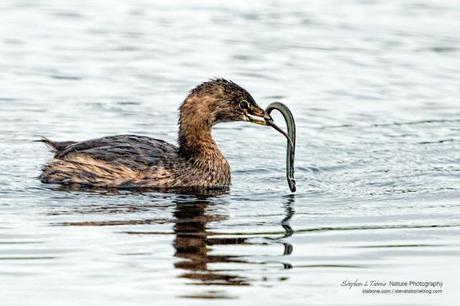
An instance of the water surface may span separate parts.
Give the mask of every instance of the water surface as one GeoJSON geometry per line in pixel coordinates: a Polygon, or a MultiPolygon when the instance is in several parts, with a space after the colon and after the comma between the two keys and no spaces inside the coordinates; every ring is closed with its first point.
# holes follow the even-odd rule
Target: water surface
{"type": "Polygon", "coordinates": [[[458,295],[460,240],[460,112],[459,105],[460,51],[460,4],[455,1],[236,1],[220,3],[213,1],[99,1],[41,1],[11,0],[1,1],[0,42],[0,295],[3,305],[149,305],[153,303],[191,305],[216,304],[265,305],[451,305],[458,295]],[[42,164],[52,156],[45,147],[32,141],[42,135],[58,140],[81,140],[113,134],[136,133],[176,142],[177,107],[193,86],[215,75],[230,78],[249,90],[262,107],[275,100],[284,101],[295,114],[298,129],[296,173],[298,191],[291,195],[284,177],[285,139],[273,129],[242,123],[217,125],[213,134],[232,167],[233,183],[230,192],[214,195],[139,193],[110,194],[64,191],[42,184],[36,178],[42,164]],[[443,281],[443,294],[365,294],[339,286],[345,280],[443,281]]]}

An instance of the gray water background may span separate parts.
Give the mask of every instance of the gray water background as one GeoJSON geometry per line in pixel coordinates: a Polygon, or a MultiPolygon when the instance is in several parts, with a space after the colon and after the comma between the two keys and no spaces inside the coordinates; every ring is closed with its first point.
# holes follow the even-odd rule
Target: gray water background
{"type": "Polygon", "coordinates": [[[169,1],[108,1],[5,0],[0,5],[0,305],[256,305],[453,305],[457,301],[459,284],[460,226],[460,2],[447,0],[399,1],[169,1]],[[153,193],[108,195],[97,193],[59,191],[36,180],[41,166],[52,156],[43,145],[31,142],[41,134],[56,140],[83,140],[107,135],[134,133],[176,142],[177,107],[192,87],[214,76],[229,78],[246,88],[263,107],[277,99],[287,104],[295,115],[298,130],[296,172],[298,191],[291,196],[284,177],[285,140],[272,129],[243,123],[220,124],[214,129],[214,136],[232,167],[233,184],[229,193],[207,197],[153,193]],[[443,294],[365,294],[339,286],[345,280],[443,281],[443,294]]]}

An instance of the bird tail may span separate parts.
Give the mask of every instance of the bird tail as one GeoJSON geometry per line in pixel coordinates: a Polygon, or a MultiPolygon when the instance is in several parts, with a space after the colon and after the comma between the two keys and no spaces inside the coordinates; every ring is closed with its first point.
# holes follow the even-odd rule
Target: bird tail
{"type": "Polygon", "coordinates": [[[55,151],[59,150],[58,149],[58,147],[57,143],[54,142],[47,138],[43,136],[40,136],[41,139],[33,140],[33,142],[39,142],[43,143],[52,150],[55,151]]]}
{"type": "Polygon", "coordinates": [[[70,141],[59,142],[53,141],[43,136],[41,136],[41,139],[35,140],[33,141],[35,142],[39,142],[43,143],[54,152],[57,152],[65,150],[67,147],[75,143],[76,142],[70,141]]]}

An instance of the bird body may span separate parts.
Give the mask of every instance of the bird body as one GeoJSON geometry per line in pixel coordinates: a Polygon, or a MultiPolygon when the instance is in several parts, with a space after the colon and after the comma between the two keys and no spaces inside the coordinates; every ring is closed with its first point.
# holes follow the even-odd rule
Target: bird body
{"type": "Polygon", "coordinates": [[[43,183],[76,184],[84,186],[116,188],[120,189],[139,188],[151,188],[156,189],[194,187],[224,187],[230,185],[230,167],[218,150],[215,156],[208,156],[204,159],[188,158],[179,153],[179,148],[164,141],[144,136],[130,135],[117,135],[80,142],[55,142],[48,140],[44,140],[55,152],[55,158],[44,167],[40,178],[43,183]]]}
{"type": "Polygon", "coordinates": [[[46,138],[42,139],[54,152],[54,158],[42,168],[42,172],[39,178],[43,183],[51,183],[65,185],[106,188],[126,189],[137,188],[161,189],[180,188],[224,188],[229,186],[231,182],[230,166],[212,138],[211,129],[216,123],[232,121],[247,121],[264,125],[268,115],[255,102],[248,92],[233,82],[222,79],[214,79],[198,86],[190,92],[180,108],[178,142],[178,147],[161,140],[144,136],[132,135],[123,135],[111,136],[79,142],[70,141],[60,142],[52,141],[46,138]]]}

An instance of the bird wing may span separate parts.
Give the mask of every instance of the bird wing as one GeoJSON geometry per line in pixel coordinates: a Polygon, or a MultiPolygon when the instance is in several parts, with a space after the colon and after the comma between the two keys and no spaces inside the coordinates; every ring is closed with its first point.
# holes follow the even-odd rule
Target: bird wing
{"type": "Polygon", "coordinates": [[[110,163],[123,165],[133,169],[137,169],[141,170],[156,165],[159,159],[165,160],[177,156],[177,147],[162,140],[152,138],[144,136],[130,135],[119,135],[115,136],[111,136],[94,139],[81,142],[72,143],[56,151],[55,158],[64,159],[69,158],[75,154],[81,155],[81,154],[110,163]]]}

